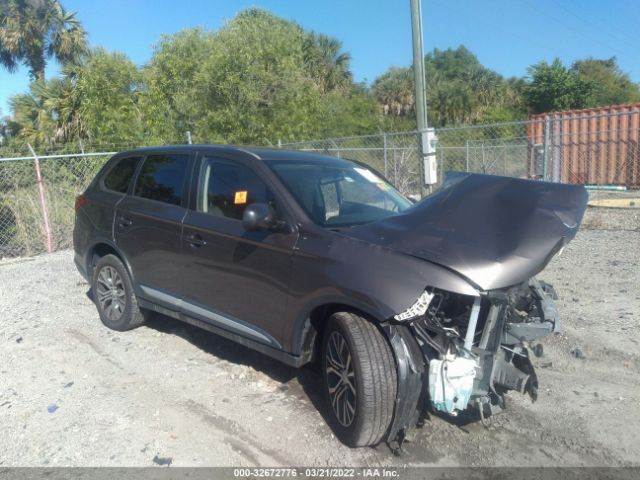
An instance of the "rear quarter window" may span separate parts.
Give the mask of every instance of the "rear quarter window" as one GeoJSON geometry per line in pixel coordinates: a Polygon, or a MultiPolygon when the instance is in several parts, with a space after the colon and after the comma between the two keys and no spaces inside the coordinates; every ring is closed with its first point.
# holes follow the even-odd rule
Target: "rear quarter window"
{"type": "Polygon", "coordinates": [[[122,193],[126,193],[137,167],[141,157],[127,157],[117,161],[104,178],[103,183],[106,189],[122,193]]]}
{"type": "Polygon", "coordinates": [[[182,201],[184,183],[189,157],[189,155],[175,154],[160,154],[156,155],[151,155],[147,157],[140,171],[136,184],[134,195],[140,197],[175,205],[180,205],[182,201]]]}

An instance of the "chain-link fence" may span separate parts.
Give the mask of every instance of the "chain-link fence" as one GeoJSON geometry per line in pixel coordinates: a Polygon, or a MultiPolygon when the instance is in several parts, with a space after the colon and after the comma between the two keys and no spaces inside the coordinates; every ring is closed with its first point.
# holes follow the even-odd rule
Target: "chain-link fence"
{"type": "MultiPolygon", "coordinates": [[[[436,129],[436,154],[439,184],[447,171],[464,171],[545,180],[549,181],[626,188],[640,188],[640,109],[630,109],[629,111],[599,114],[554,114],[528,121],[436,129]]],[[[376,168],[405,194],[419,195],[423,192],[420,132],[404,132],[318,140],[283,144],[282,148],[316,152],[357,160],[376,168]]]]}
{"type": "MultiPolygon", "coordinates": [[[[439,184],[447,171],[466,171],[509,176],[528,177],[530,169],[531,145],[527,137],[527,123],[510,123],[512,124],[437,129],[436,154],[439,184]]],[[[423,168],[421,160],[421,136],[419,131],[391,133],[280,144],[282,148],[327,154],[359,161],[372,167],[382,173],[404,194],[419,196],[424,193],[423,183],[423,168]]]]}
{"type": "Polygon", "coordinates": [[[103,153],[71,154],[0,158],[0,257],[11,256],[28,256],[44,252],[71,247],[74,218],[74,197],[84,190],[104,163],[113,152],[103,153]]]}
{"type": "Polygon", "coordinates": [[[417,132],[401,132],[371,135],[279,144],[280,148],[332,155],[362,162],[382,173],[401,191],[407,193],[420,192],[421,180],[420,152],[419,136],[417,132]]]}
{"type": "MultiPolygon", "coordinates": [[[[609,188],[640,188],[640,109],[620,113],[562,116],[558,114],[529,121],[437,129],[436,155],[439,183],[447,171],[465,171],[545,180],[549,181],[597,185],[609,188]]],[[[7,152],[0,149],[0,256],[32,255],[71,246],[74,215],[74,199],[88,184],[113,151],[133,148],[129,145],[82,147],[85,151],[76,154],[78,146],[67,146],[32,152],[26,147],[22,152],[7,152]]],[[[425,192],[419,132],[401,132],[280,144],[281,148],[322,153],[362,161],[382,173],[404,194],[419,196],[425,192]]]]}

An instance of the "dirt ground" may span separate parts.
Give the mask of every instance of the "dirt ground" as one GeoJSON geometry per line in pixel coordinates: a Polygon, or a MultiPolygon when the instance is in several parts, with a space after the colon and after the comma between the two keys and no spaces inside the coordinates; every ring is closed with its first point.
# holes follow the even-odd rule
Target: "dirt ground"
{"type": "Polygon", "coordinates": [[[4,260],[0,267],[0,466],[148,466],[162,458],[176,466],[226,466],[327,465],[333,466],[452,465],[611,466],[640,464],[640,334],[640,231],[584,230],[539,277],[555,285],[560,296],[559,307],[564,319],[563,333],[544,340],[545,353],[539,370],[540,398],[535,404],[513,392],[508,399],[508,408],[487,430],[474,420],[453,422],[436,416],[426,423],[402,457],[394,457],[386,446],[351,450],[338,442],[326,425],[318,375],[309,368],[295,370],[218,337],[164,317],[155,317],[147,326],[122,334],[104,328],[87,294],[88,286],[76,271],[69,251],[28,259],[4,260]]]}

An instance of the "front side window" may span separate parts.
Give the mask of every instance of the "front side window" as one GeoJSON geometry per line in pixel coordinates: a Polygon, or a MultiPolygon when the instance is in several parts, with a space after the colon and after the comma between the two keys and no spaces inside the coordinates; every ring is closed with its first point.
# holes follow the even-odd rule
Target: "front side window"
{"type": "Polygon", "coordinates": [[[201,177],[198,202],[198,210],[205,213],[215,216],[241,220],[246,206],[255,203],[266,203],[275,208],[274,198],[264,182],[248,167],[231,161],[205,157],[201,177]]]}
{"type": "Polygon", "coordinates": [[[104,179],[104,185],[107,189],[122,193],[126,193],[132,178],[135,172],[141,157],[128,157],[119,160],[116,162],[104,179]]]}
{"type": "Polygon", "coordinates": [[[297,200],[314,222],[321,226],[330,227],[346,227],[366,223],[388,217],[405,210],[411,206],[411,202],[371,170],[354,162],[338,159],[322,161],[310,160],[290,161],[266,160],[267,164],[297,200]]]}
{"type": "Polygon", "coordinates": [[[137,196],[176,205],[180,205],[182,200],[184,180],[186,174],[189,156],[177,154],[162,154],[160,155],[151,155],[145,160],[137,180],[134,194],[137,196]]]}

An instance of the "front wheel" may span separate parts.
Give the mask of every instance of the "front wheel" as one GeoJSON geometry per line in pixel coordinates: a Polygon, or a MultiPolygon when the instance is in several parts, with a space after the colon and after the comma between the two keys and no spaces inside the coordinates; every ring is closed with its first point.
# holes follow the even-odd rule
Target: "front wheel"
{"type": "Polygon", "coordinates": [[[382,440],[392,421],[397,389],[397,374],[394,358],[386,338],[374,324],[359,316],[351,313],[341,312],[330,316],[323,339],[322,365],[325,395],[329,405],[331,426],[338,438],[347,445],[353,447],[376,445],[382,440]]]}

